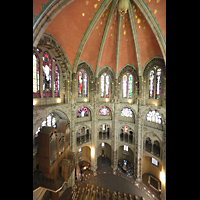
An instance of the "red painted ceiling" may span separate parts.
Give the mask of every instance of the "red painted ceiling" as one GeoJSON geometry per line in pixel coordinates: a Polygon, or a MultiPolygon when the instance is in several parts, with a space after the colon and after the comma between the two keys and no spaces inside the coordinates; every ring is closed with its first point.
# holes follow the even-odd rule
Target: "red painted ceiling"
{"type": "MultiPolygon", "coordinates": [[[[44,32],[51,35],[61,44],[63,49],[66,53],[66,55],[70,62],[73,68],[74,61],[77,52],[83,38],[91,21],[100,7],[100,3],[103,3],[104,0],[75,0],[60,11],[52,21],[44,32]]],[[[141,68],[144,67],[145,63],[151,58],[158,55],[163,57],[157,41],[149,25],[140,11],[132,0],[133,4],[134,19],[136,26],[139,48],[139,52],[141,63],[141,68]]],[[[111,3],[102,15],[93,30],[81,54],[79,61],[85,61],[92,67],[95,73],[101,42],[112,2],[111,3]]],[[[121,35],[118,68],[118,72],[124,65],[129,64],[133,65],[138,69],[137,63],[135,46],[134,42],[128,13],[126,13],[122,20],[121,35]]],[[[116,8],[112,17],[102,54],[100,62],[100,68],[106,65],[109,66],[116,72],[115,65],[116,67],[116,56],[117,34],[117,8],[116,8]]],[[[149,10],[155,18],[156,23],[158,24],[165,41],[166,41],[166,0],[144,0],[149,10]]],[[[42,10],[41,4],[46,4],[49,0],[33,0],[33,16],[38,15],[42,10]]]]}

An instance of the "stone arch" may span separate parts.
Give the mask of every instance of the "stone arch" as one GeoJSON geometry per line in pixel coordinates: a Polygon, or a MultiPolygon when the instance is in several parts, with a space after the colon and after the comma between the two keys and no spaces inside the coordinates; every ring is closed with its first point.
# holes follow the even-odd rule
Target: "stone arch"
{"type": "Polygon", "coordinates": [[[110,66],[104,65],[104,66],[100,68],[98,75],[99,80],[100,80],[100,76],[104,73],[106,73],[110,76],[111,82],[111,83],[114,82],[115,78],[115,74],[113,70],[110,66]]]}

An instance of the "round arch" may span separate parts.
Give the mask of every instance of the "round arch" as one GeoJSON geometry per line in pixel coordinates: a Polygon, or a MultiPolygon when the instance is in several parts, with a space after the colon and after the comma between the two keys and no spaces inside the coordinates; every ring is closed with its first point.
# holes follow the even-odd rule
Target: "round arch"
{"type": "Polygon", "coordinates": [[[110,144],[106,142],[101,142],[97,147],[96,153],[97,165],[97,170],[102,170],[107,169],[111,167],[111,156],[112,148],[110,144]]]}

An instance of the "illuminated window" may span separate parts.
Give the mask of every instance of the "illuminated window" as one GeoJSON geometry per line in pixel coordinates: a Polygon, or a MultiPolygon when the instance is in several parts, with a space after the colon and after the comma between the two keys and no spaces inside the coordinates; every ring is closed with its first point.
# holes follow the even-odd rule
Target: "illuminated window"
{"type": "Polygon", "coordinates": [[[39,59],[36,53],[34,53],[33,56],[33,97],[36,98],[34,97],[38,97],[40,96],[39,93],[39,59]]]}
{"type": "Polygon", "coordinates": [[[124,151],[128,151],[128,146],[126,145],[124,145],[124,151]]]}
{"type": "Polygon", "coordinates": [[[123,77],[123,90],[122,88],[123,92],[123,98],[126,98],[127,96],[127,77],[125,74],[123,77]]]}
{"type": "Polygon", "coordinates": [[[160,99],[161,93],[161,69],[159,69],[161,68],[157,69],[156,78],[156,99],[160,99]]]}
{"type": "Polygon", "coordinates": [[[99,110],[99,115],[102,116],[109,116],[110,115],[110,111],[108,107],[104,106],[100,108],[102,109],[99,110]]]}
{"type": "Polygon", "coordinates": [[[50,114],[47,118],[47,126],[51,127],[51,116],[50,114]]]}
{"type": "Polygon", "coordinates": [[[127,108],[123,108],[121,111],[121,116],[128,117],[132,117],[133,112],[132,111],[131,109],[126,107],[127,108]]]}
{"type": "Polygon", "coordinates": [[[55,65],[54,68],[54,96],[56,97],[60,97],[59,90],[59,69],[57,65],[55,65]]]}
{"type": "Polygon", "coordinates": [[[105,73],[103,74],[102,74],[100,79],[101,81],[101,97],[104,98],[109,98],[109,76],[105,73]]]}
{"type": "Polygon", "coordinates": [[[128,127],[125,127],[124,132],[127,133],[128,133],[128,127]]]}
{"type": "Polygon", "coordinates": [[[43,54],[43,58],[42,56],[43,62],[43,97],[50,97],[52,96],[51,91],[51,59],[48,53],[47,52],[46,50],[43,54]]]}
{"type": "Polygon", "coordinates": [[[78,97],[87,97],[88,95],[88,78],[87,73],[83,70],[82,70],[78,72],[78,97]]]}
{"type": "Polygon", "coordinates": [[[88,116],[88,109],[85,107],[81,107],[77,112],[77,118],[88,116]]]}
{"type": "Polygon", "coordinates": [[[154,96],[154,72],[155,71],[151,70],[149,80],[149,99],[153,98],[154,96]]]}
{"type": "Polygon", "coordinates": [[[133,84],[133,76],[130,74],[128,73],[123,76],[122,87],[122,98],[132,98],[132,94],[133,90],[132,92],[133,84]]]}
{"type": "Polygon", "coordinates": [[[157,111],[150,111],[147,115],[147,116],[146,120],[152,122],[160,124],[162,124],[162,120],[161,117],[157,111]]]}
{"type": "Polygon", "coordinates": [[[161,95],[161,68],[158,68],[157,66],[155,67],[150,71],[149,78],[149,99],[160,99],[161,95]],[[156,74],[156,81],[154,81],[155,75],[153,74],[156,74]]]}

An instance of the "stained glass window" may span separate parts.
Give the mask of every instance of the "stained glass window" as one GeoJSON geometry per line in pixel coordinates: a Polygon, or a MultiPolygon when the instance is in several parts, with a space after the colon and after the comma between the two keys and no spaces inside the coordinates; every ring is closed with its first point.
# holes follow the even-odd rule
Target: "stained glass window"
{"type": "Polygon", "coordinates": [[[55,97],[59,97],[60,96],[59,93],[59,69],[57,65],[55,65],[54,68],[54,95],[55,97]]]}
{"type": "Polygon", "coordinates": [[[53,96],[51,94],[51,59],[47,51],[46,50],[43,54],[43,58],[42,56],[43,60],[43,97],[49,97],[53,96]]]}
{"type": "Polygon", "coordinates": [[[85,107],[81,107],[77,112],[77,118],[88,116],[88,109],[85,107]]]}
{"type": "Polygon", "coordinates": [[[81,97],[82,95],[82,75],[81,70],[78,74],[78,96],[81,97]]]}
{"type": "Polygon", "coordinates": [[[132,117],[132,113],[133,113],[131,109],[126,107],[127,108],[123,108],[121,111],[121,116],[128,117],[132,117]]]}
{"type": "Polygon", "coordinates": [[[33,56],[33,97],[36,98],[34,97],[38,97],[40,96],[39,93],[39,59],[37,55],[37,54],[34,53],[33,56]]]}
{"type": "Polygon", "coordinates": [[[150,71],[149,82],[149,99],[160,99],[161,95],[161,68],[158,68],[158,66],[156,66],[150,71]],[[154,80],[155,77],[155,82],[154,80]]]}
{"type": "Polygon", "coordinates": [[[125,133],[128,133],[128,127],[125,127],[125,133]]]}
{"type": "Polygon", "coordinates": [[[109,98],[109,76],[105,73],[101,75],[101,80],[100,78],[101,82],[101,97],[104,98],[109,98]]]}
{"type": "Polygon", "coordinates": [[[132,90],[133,76],[131,75],[129,75],[128,86],[128,98],[132,98],[132,90]]]}
{"type": "Polygon", "coordinates": [[[147,116],[146,120],[152,122],[160,124],[162,124],[162,120],[161,117],[157,111],[150,111],[147,115],[147,116]]]}
{"type": "Polygon", "coordinates": [[[154,98],[154,70],[152,70],[150,71],[149,84],[149,99],[154,98]]]}
{"type": "Polygon", "coordinates": [[[84,82],[83,87],[84,93],[84,97],[87,97],[87,73],[84,73],[84,82]]]}
{"type": "Polygon", "coordinates": [[[83,70],[82,70],[78,72],[78,97],[87,97],[88,95],[88,88],[87,90],[88,84],[88,77],[87,73],[83,70]]]}
{"type": "Polygon", "coordinates": [[[126,98],[127,96],[127,77],[125,74],[123,77],[123,98],[126,98]]]}
{"type": "Polygon", "coordinates": [[[132,94],[133,82],[133,76],[131,74],[127,73],[123,76],[122,85],[122,98],[132,98],[132,94]]]}
{"type": "Polygon", "coordinates": [[[101,97],[104,97],[104,76],[102,74],[101,79],[101,97]]]}
{"type": "Polygon", "coordinates": [[[109,96],[109,76],[107,74],[106,79],[106,95],[105,93],[107,99],[109,96]]]}
{"type": "Polygon", "coordinates": [[[99,110],[99,115],[102,116],[110,116],[110,111],[108,107],[104,106],[100,108],[102,109],[99,110]]]}
{"type": "Polygon", "coordinates": [[[158,70],[157,68],[156,79],[156,99],[160,99],[161,93],[161,68],[159,68],[158,70]]]}

